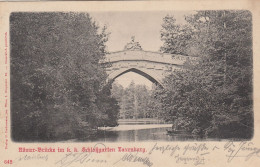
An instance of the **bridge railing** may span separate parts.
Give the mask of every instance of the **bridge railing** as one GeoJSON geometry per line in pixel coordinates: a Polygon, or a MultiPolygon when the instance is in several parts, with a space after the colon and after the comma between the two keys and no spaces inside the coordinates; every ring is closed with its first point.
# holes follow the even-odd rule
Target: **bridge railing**
{"type": "Polygon", "coordinates": [[[192,60],[196,60],[197,58],[179,55],[168,54],[162,53],[153,52],[143,51],[124,51],[120,52],[117,52],[106,55],[105,59],[100,63],[102,63],[122,61],[128,61],[126,60],[132,61],[136,60],[141,61],[150,61],[160,63],[168,64],[172,64],[183,65],[184,62],[188,59],[192,60]]]}

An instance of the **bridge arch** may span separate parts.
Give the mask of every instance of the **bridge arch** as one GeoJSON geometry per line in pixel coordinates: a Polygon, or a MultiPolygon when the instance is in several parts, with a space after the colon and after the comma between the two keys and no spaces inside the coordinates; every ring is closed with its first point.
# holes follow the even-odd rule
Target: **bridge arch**
{"type": "Polygon", "coordinates": [[[128,69],[121,69],[113,72],[108,75],[108,78],[113,81],[117,78],[124,74],[125,74],[129,72],[133,72],[138,74],[146,78],[152,82],[153,83],[157,85],[162,86],[162,82],[160,78],[157,76],[161,76],[160,75],[153,72],[152,74],[149,70],[148,70],[136,68],[130,68],[128,69]]]}
{"type": "Polygon", "coordinates": [[[105,56],[100,62],[105,69],[108,75],[108,79],[113,80],[124,74],[128,72],[134,72],[146,78],[152,82],[163,87],[162,82],[164,77],[175,71],[182,70],[184,64],[186,60],[193,61],[197,61],[197,57],[192,57],[174,54],[147,51],[143,51],[139,43],[134,41],[134,38],[132,38],[132,41],[126,45],[124,50],[110,53],[105,56]]]}

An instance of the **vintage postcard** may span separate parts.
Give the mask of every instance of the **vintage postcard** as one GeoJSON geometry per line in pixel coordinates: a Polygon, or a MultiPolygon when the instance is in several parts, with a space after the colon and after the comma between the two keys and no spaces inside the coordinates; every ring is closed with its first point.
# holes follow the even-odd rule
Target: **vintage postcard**
{"type": "Polygon", "coordinates": [[[58,2],[0,2],[0,121],[0,166],[27,167],[83,167],[90,166],[125,167],[216,166],[242,167],[247,166],[256,167],[260,162],[260,146],[259,83],[260,4],[258,1],[245,0],[237,1],[204,1],[144,1],[58,2]]]}

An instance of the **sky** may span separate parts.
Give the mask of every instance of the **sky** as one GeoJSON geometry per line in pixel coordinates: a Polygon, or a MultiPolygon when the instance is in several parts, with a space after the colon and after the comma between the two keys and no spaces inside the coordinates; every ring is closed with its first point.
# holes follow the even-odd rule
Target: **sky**
{"type": "MultiPolygon", "coordinates": [[[[163,22],[163,18],[167,15],[172,15],[176,18],[177,22],[181,24],[185,22],[184,16],[192,13],[192,11],[149,11],[141,12],[136,11],[134,12],[90,12],[90,16],[97,22],[100,27],[107,26],[107,32],[110,32],[109,39],[106,45],[109,52],[119,51],[123,50],[126,44],[131,41],[131,37],[135,35],[135,41],[140,43],[144,51],[159,51],[160,47],[163,43],[160,39],[160,34],[161,26],[163,22]]],[[[152,83],[144,77],[132,72],[129,72],[117,78],[116,82],[120,84],[124,87],[127,87],[133,80],[137,84],[143,84],[150,88],[152,87],[152,83]]]]}

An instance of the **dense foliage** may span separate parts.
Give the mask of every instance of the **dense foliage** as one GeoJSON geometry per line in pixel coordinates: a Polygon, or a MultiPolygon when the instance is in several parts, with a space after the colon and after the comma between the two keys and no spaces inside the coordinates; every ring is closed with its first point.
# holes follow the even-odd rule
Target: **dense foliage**
{"type": "Polygon", "coordinates": [[[106,84],[106,72],[99,66],[99,62],[105,54],[105,43],[107,40],[107,35],[104,28],[99,34],[99,29],[88,14],[84,13],[12,13],[10,17],[11,51],[11,101],[12,137],[15,141],[32,140],[49,140],[88,137],[95,135],[98,126],[115,126],[119,109],[115,99],[110,97],[110,86],[106,84]]]}
{"type": "Polygon", "coordinates": [[[119,104],[120,108],[120,118],[124,119],[141,118],[157,118],[161,115],[159,115],[160,108],[159,110],[155,103],[157,104],[157,102],[155,98],[154,97],[154,90],[150,90],[144,85],[135,85],[132,81],[129,86],[125,88],[122,86],[116,83],[113,84],[112,92],[112,96],[116,98],[119,104]]]}
{"type": "Polygon", "coordinates": [[[174,72],[164,80],[164,85],[165,89],[161,90],[158,98],[162,104],[164,114],[167,119],[176,123],[177,127],[202,136],[226,138],[251,138],[253,134],[253,99],[252,76],[252,19],[250,11],[199,11],[192,15],[186,17],[187,24],[183,25],[177,25],[173,16],[165,16],[162,27],[161,36],[164,43],[161,49],[163,52],[170,53],[184,54],[199,57],[197,63],[187,61],[185,65],[185,71],[174,72]]]}

